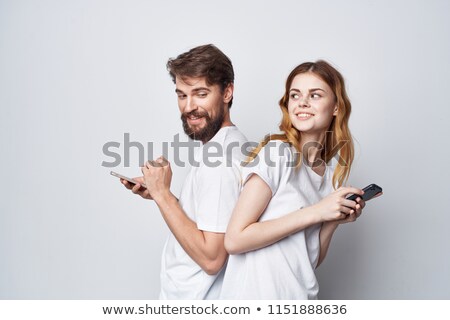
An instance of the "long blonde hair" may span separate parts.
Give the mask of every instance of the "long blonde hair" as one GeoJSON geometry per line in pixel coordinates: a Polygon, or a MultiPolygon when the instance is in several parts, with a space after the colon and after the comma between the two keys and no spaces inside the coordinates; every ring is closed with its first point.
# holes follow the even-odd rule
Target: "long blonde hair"
{"type": "MultiPolygon", "coordinates": [[[[282,119],[279,128],[283,133],[274,135],[267,135],[249,155],[246,161],[247,163],[253,160],[264,146],[271,140],[279,140],[289,143],[296,148],[297,152],[302,153],[299,149],[301,145],[301,133],[293,126],[288,112],[289,92],[294,78],[299,74],[310,72],[317,76],[329,85],[335,95],[337,104],[337,114],[333,119],[327,132],[325,139],[325,144],[320,157],[327,163],[338,153],[339,159],[332,180],[333,187],[336,189],[343,185],[348,179],[354,156],[354,149],[352,137],[348,125],[349,118],[351,111],[351,104],[346,92],[344,80],[342,76],[335,68],[325,61],[319,60],[315,62],[306,62],[299,65],[291,71],[286,81],[285,92],[279,103],[282,113],[282,119]],[[340,149],[335,148],[339,145],[340,149]]],[[[301,165],[301,159],[298,160],[297,166],[301,165]]]]}

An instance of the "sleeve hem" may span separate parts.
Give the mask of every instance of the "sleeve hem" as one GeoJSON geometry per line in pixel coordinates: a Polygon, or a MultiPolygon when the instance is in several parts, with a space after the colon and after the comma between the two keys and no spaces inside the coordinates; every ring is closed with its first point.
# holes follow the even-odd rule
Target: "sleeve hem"
{"type": "Polygon", "coordinates": [[[197,228],[202,231],[218,233],[225,233],[227,228],[227,226],[215,226],[199,223],[197,223],[197,228]]]}
{"type": "Polygon", "coordinates": [[[269,183],[269,179],[262,174],[261,173],[259,170],[255,170],[251,172],[250,172],[244,177],[243,178],[242,187],[244,186],[246,182],[250,179],[250,177],[254,174],[258,175],[268,186],[270,189],[272,193],[272,197],[274,195],[276,191],[274,187],[274,186],[269,183]]]}

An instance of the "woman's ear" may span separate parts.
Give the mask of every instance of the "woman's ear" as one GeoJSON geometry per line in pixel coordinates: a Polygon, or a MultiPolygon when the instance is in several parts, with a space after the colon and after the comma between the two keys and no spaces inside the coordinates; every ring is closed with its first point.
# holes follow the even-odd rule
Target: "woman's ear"
{"type": "Polygon", "coordinates": [[[336,116],[338,112],[338,105],[336,104],[334,108],[333,115],[334,116],[336,116]]]}
{"type": "Polygon", "coordinates": [[[224,88],[223,101],[225,103],[229,103],[233,97],[234,85],[233,83],[229,83],[225,89],[224,88]]]}

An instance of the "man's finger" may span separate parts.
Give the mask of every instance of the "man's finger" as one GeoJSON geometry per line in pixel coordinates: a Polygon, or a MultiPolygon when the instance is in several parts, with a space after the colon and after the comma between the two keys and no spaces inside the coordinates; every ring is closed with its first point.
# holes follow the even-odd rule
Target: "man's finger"
{"type": "Polygon", "coordinates": [[[131,189],[131,184],[127,181],[123,179],[121,179],[121,183],[128,189],[131,189]]]}
{"type": "Polygon", "coordinates": [[[162,167],[162,164],[157,162],[157,161],[150,160],[147,162],[149,166],[156,167],[162,167]]]}
{"type": "Polygon", "coordinates": [[[133,185],[135,186],[131,189],[133,193],[138,194],[138,192],[141,187],[142,186],[138,183],[135,185],[133,185]]]}
{"type": "Polygon", "coordinates": [[[169,161],[163,156],[160,156],[156,161],[159,165],[163,167],[169,165],[169,161]]]}

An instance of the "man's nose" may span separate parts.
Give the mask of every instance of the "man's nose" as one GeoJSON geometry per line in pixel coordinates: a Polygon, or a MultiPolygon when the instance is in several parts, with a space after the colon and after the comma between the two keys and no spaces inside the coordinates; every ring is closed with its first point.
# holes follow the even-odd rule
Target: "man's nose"
{"type": "Polygon", "coordinates": [[[185,114],[186,113],[188,113],[197,109],[197,108],[195,104],[194,99],[191,97],[186,97],[184,109],[185,114]]]}

